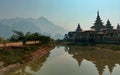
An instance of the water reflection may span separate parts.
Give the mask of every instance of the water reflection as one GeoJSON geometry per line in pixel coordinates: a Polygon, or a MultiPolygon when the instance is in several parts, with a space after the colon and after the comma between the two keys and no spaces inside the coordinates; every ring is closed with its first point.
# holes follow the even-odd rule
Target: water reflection
{"type": "MultiPolygon", "coordinates": [[[[73,54],[73,58],[76,59],[79,65],[80,66],[81,66],[81,62],[85,59],[92,62],[93,63],[94,63],[99,73],[99,75],[103,75],[101,74],[108,75],[114,73],[113,70],[116,66],[120,66],[120,53],[115,52],[111,51],[107,50],[109,51],[105,50],[102,50],[98,48],[93,47],[89,47],[88,45],[88,47],[84,46],[80,47],[76,46],[70,46],[68,52],[70,53],[68,54],[73,54]],[[109,74],[106,74],[105,71],[107,71],[108,69],[109,74]]],[[[112,74],[115,75],[117,74],[112,74]]]]}
{"type": "Polygon", "coordinates": [[[49,53],[43,57],[37,60],[32,63],[28,64],[13,72],[7,75],[119,75],[120,73],[120,53],[107,50],[103,50],[98,48],[87,46],[57,46],[49,53]]]}

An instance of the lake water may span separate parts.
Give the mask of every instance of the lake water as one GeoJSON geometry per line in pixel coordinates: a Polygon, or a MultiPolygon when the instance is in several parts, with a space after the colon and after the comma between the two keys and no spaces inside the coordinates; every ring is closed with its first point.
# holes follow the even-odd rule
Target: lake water
{"type": "Polygon", "coordinates": [[[20,68],[15,71],[8,74],[9,75],[120,75],[120,53],[115,52],[111,51],[109,51],[97,48],[86,46],[57,46],[47,55],[35,61],[34,62],[24,66],[20,68]]]}

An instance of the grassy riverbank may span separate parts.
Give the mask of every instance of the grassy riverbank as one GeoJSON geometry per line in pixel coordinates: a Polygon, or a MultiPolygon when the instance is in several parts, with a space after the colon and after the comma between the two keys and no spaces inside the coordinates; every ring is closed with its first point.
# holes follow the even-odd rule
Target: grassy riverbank
{"type": "Polygon", "coordinates": [[[6,50],[1,49],[0,52],[0,73],[3,72],[3,73],[11,71],[11,69],[13,69],[21,65],[34,60],[38,59],[38,58],[43,56],[49,53],[49,52],[53,47],[54,49],[54,45],[45,45],[36,44],[32,45],[28,45],[24,48],[18,47],[11,47],[4,49],[6,50]]]}
{"type": "Polygon", "coordinates": [[[4,62],[4,66],[11,65],[9,64],[14,64],[20,62],[18,63],[23,63],[23,60],[27,60],[25,59],[29,58],[31,52],[32,52],[39,49],[39,45],[35,44],[37,45],[29,45],[25,48],[13,47],[6,48],[5,50],[1,49],[0,52],[0,61],[3,61],[4,62]]]}
{"type": "Polygon", "coordinates": [[[58,45],[67,45],[71,46],[69,45],[82,46],[88,46],[101,48],[114,51],[120,51],[120,45],[116,44],[89,44],[91,43],[87,44],[86,43],[84,44],[85,43],[80,43],[68,42],[58,42],[58,45]]]}
{"type": "Polygon", "coordinates": [[[97,44],[94,46],[98,47],[111,50],[114,51],[120,51],[120,45],[110,44],[97,44]]]}

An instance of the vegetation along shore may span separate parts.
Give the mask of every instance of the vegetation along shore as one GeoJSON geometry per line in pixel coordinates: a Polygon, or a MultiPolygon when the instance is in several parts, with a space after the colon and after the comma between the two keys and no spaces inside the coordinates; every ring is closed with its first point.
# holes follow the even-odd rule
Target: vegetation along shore
{"type": "Polygon", "coordinates": [[[39,58],[44,56],[49,53],[49,51],[53,48],[54,48],[53,38],[52,40],[50,37],[42,35],[38,33],[33,33],[27,32],[25,35],[23,32],[14,30],[13,33],[14,31],[14,35],[13,35],[7,40],[3,40],[3,38],[0,39],[1,44],[0,45],[0,75],[4,75],[9,72],[14,70],[18,67],[23,65],[24,64],[31,62],[39,58]]]}

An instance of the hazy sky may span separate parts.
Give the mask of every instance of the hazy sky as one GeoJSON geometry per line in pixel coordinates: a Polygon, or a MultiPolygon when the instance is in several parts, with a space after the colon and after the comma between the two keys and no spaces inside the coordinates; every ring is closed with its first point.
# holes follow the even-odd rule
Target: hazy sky
{"type": "Polygon", "coordinates": [[[96,14],[99,9],[100,13],[100,15],[105,25],[108,18],[109,18],[113,26],[116,26],[119,22],[120,24],[120,0],[0,0],[0,18],[12,18],[19,17],[30,18],[28,17],[38,18],[42,16],[43,16],[47,18],[51,21],[58,25],[59,25],[65,28],[70,30],[74,30],[79,22],[81,26],[84,29],[89,29],[93,24],[96,18],[96,14]]]}

